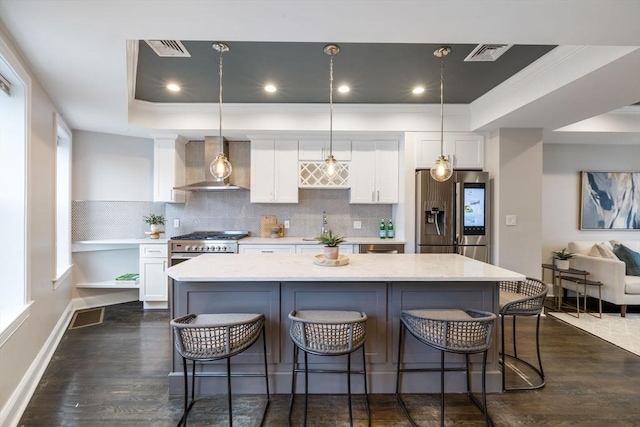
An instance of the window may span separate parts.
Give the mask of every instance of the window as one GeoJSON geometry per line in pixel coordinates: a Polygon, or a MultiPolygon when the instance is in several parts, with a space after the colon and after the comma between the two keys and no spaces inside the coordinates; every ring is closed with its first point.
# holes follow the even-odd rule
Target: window
{"type": "Polygon", "coordinates": [[[57,136],[56,155],[56,231],[55,235],[56,243],[54,288],[68,276],[71,270],[71,164],[72,142],[71,131],[62,118],[56,113],[57,136]]]}
{"type": "Polygon", "coordinates": [[[27,176],[26,171],[31,85],[30,77],[6,44],[4,39],[0,37],[0,73],[5,83],[0,93],[0,170],[0,233],[3,243],[0,247],[0,346],[28,315],[27,256],[27,176]]]}

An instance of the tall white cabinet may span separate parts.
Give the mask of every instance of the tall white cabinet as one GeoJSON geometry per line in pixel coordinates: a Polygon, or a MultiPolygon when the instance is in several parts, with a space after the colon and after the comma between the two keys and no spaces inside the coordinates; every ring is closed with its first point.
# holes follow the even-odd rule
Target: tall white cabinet
{"type": "Polygon", "coordinates": [[[181,136],[178,135],[169,137],[158,137],[154,138],[154,202],[184,203],[186,196],[184,191],[172,189],[175,187],[185,185],[186,173],[185,158],[187,139],[181,136]]]}
{"type": "Polygon", "coordinates": [[[260,139],[251,141],[251,180],[250,203],[298,203],[298,141],[282,140],[269,140],[260,139]]]}
{"type": "Polygon", "coordinates": [[[350,195],[350,202],[356,204],[371,204],[382,203],[389,204],[398,203],[399,193],[399,141],[352,141],[352,155],[350,177],[351,190],[350,195]]]}

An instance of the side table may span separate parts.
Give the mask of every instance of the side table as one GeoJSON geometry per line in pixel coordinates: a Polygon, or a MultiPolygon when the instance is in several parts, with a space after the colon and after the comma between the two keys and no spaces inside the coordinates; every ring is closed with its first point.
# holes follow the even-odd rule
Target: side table
{"type": "MultiPolygon", "coordinates": [[[[574,283],[575,288],[571,289],[576,293],[576,312],[575,317],[579,318],[580,314],[580,297],[581,289],[580,285],[582,285],[583,303],[583,312],[591,315],[595,317],[602,318],[602,283],[598,281],[592,281],[587,279],[587,275],[591,274],[587,271],[570,268],[566,270],[559,268],[552,264],[542,264],[542,276],[543,282],[545,270],[551,270],[553,277],[553,283],[557,311],[562,311],[563,303],[563,281],[574,283]],[[599,311],[597,316],[593,313],[589,312],[586,307],[587,291],[587,286],[598,286],[598,291],[599,311]]],[[[567,311],[567,314],[573,315],[567,311]]]]}

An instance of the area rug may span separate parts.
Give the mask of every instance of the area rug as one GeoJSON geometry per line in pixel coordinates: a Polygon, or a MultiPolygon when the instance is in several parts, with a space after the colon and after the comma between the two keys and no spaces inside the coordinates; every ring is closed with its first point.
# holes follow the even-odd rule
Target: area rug
{"type": "Polygon", "coordinates": [[[640,313],[627,313],[625,318],[621,317],[619,313],[615,314],[611,314],[603,313],[602,319],[597,318],[586,314],[581,314],[579,319],[567,313],[548,312],[549,315],[598,337],[628,351],[640,356],[640,313]]]}

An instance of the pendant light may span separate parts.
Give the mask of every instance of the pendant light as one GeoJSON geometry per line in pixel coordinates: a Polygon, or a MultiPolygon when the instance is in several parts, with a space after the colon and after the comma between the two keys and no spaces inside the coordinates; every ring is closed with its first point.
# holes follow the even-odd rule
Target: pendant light
{"type": "Polygon", "coordinates": [[[332,136],[333,120],[333,56],[339,52],[339,46],[334,44],[330,44],[325,46],[324,47],[324,53],[330,56],[330,98],[329,96],[330,104],[330,135],[329,133],[330,140],[329,155],[326,159],[322,167],[325,177],[330,180],[335,179],[338,175],[339,165],[332,152],[332,146],[333,134],[332,136]]]}
{"type": "Polygon", "coordinates": [[[440,92],[441,114],[441,138],[440,145],[441,150],[440,157],[435,162],[430,171],[431,177],[435,180],[441,182],[447,181],[453,175],[453,169],[450,161],[443,155],[444,133],[443,120],[444,100],[444,58],[451,52],[451,48],[447,46],[443,46],[435,51],[433,55],[441,59],[440,74],[440,92]]]}
{"type": "Polygon", "coordinates": [[[232,165],[224,154],[223,151],[222,124],[222,110],[223,88],[222,84],[223,78],[223,53],[229,51],[229,48],[227,44],[221,42],[217,42],[212,45],[213,49],[219,52],[219,141],[218,141],[220,149],[218,155],[212,162],[209,167],[215,181],[223,181],[231,175],[232,171],[232,165]]]}

